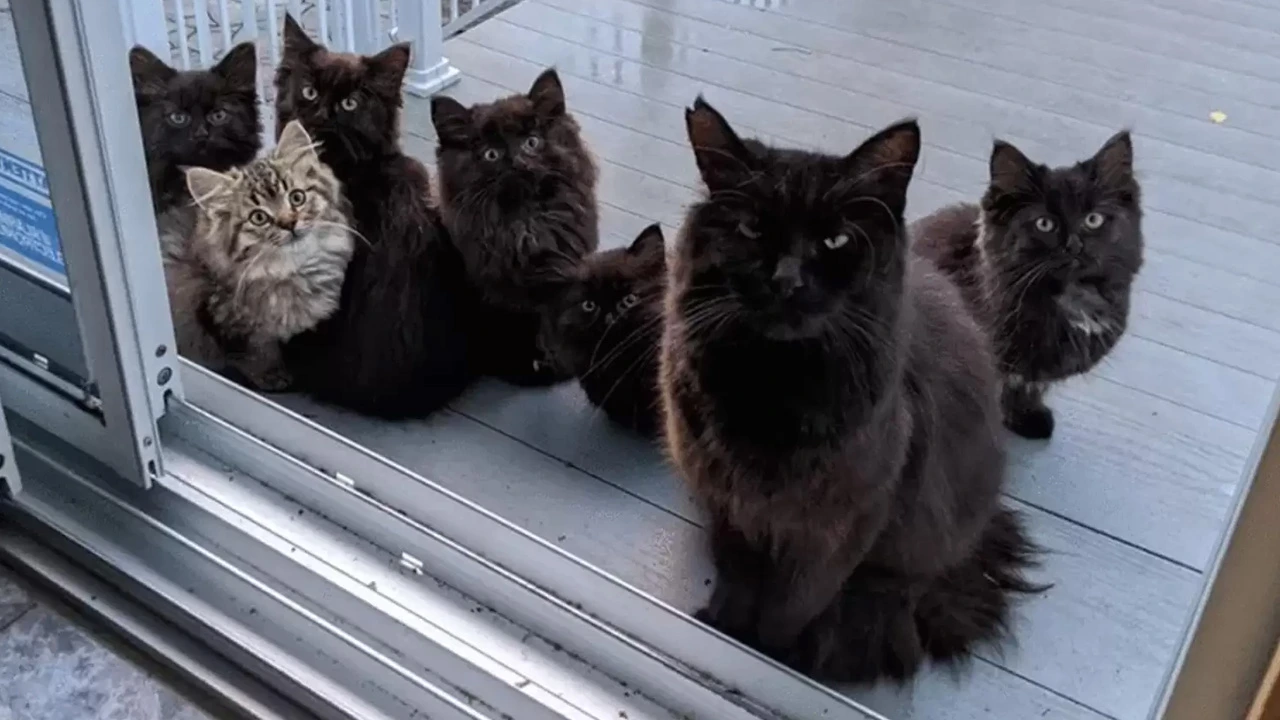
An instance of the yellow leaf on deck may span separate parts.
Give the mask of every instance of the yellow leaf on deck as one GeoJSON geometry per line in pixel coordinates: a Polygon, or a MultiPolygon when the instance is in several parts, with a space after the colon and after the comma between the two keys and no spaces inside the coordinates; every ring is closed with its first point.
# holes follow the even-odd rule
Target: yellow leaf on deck
{"type": "Polygon", "coordinates": [[[1216,124],[1221,124],[1225,122],[1227,118],[1226,112],[1219,111],[1212,111],[1209,116],[1212,121],[1216,124]]]}

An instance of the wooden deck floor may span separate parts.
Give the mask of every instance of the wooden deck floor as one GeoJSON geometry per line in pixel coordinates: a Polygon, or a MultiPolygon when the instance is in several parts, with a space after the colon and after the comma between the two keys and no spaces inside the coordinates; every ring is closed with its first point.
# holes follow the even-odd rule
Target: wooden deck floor
{"type": "MultiPolygon", "coordinates": [[[[920,116],[927,146],[908,209],[912,217],[982,192],[992,138],[1009,138],[1037,159],[1060,164],[1088,156],[1119,127],[1132,126],[1147,205],[1148,260],[1138,284],[1131,332],[1104,366],[1053,395],[1060,430],[1048,444],[1015,441],[1010,502],[1028,514],[1037,539],[1050,550],[1042,575],[1056,587],[1021,611],[1017,648],[989,652],[959,679],[935,672],[908,690],[855,688],[848,691],[892,718],[1146,718],[1172,658],[1280,372],[1280,155],[1280,2],[1223,0],[1207,9],[1194,0],[754,0],[527,0],[447,44],[447,54],[466,78],[451,92],[465,103],[523,90],[542,67],[555,64],[602,170],[603,235],[617,245],[654,220],[673,232],[698,183],[680,111],[701,91],[736,124],[781,143],[847,150],[893,119],[920,116]],[[1220,126],[1208,118],[1213,110],[1228,114],[1220,126]]],[[[652,447],[616,432],[590,410],[575,387],[523,392],[492,382],[476,388],[451,411],[423,424],[387,426],[294,403],[362,442],[448,485],[676,607],[694,609],[704,600],[711,571],[697,509],[652,447]]],[[[426,103],[411,100],[404,124],[412,150],[431,158],[433,137],[426,103]]]]}
{"type": "MultiPolygon", "coordinates": [[[[1088,156],[1119,127],[1132,126],[1147,206],[1147,263],[1139,279],[1130,334],[1093,376],[1067,384],[1050,399],[1060,424],[1051,443],[1014,442],[1010,504],[1026,512],[1037,539],[1050,550],[1041,576],[1056,587],[1021,610],[1017,647],[987,652],[961,677],[930,673],[909,689],[851,688],[848,692],[895,720],[1006,718],[1145,719],[1174,653],[1280,373],[1280,126],[1280,0],[1092,0],[526,0],[447,44],[447,54],[466,78],[451,93],[466,103],[524,90],[543,66],[558,66],[573,109],[601,163],[602,235],[615,246],[656,220],[673,233],[697,186],[696,169],[686,145],[682,109],[701,91],[740,128],[779,143],[847,150],[893,119],[921,117],[927,146],[907,210],[913,219],[949,202],[976,198],[985,184],[991,140],[1010,138],[1036,159],[1060,164],[1088,156]],[[1228,114],[1224,124],[1209,121],[1213,110],[1228,114]]],[[[697,509],[654,447],[610,428],[573,386],[533,392],[485,382],[444,413],[426,422],[388,425],[289,399],[287,404],[451,488],[678,608],[693,610],[704,601],[712,571],[697,509]]],[[[404,125],[408,149],[430,162],[435,148],[427,103],[410,98],[404,125]]],[[[25,88],[0,74],[0,103],[23,103],[25,88]]],[[[0,66],[13,67],[17,55],[0,46],[0,66]]],[[[13,115],[0,106],[0,128],[13,115]]]]}

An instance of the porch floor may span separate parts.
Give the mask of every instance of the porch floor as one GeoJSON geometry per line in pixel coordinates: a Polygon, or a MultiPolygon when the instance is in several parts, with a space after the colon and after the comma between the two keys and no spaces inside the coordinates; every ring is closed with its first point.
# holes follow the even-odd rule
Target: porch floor
{"type": "MultiPolygon", "coordinates": [[[[894,720],[994,718],[1145,719],[1172,661],[1253,445],[1265,423],[1280,363],[1280,49],[1280,0],[1221,0],[1208,9],[1196,0],[745,0],[527,0],[447,43],[446,53],[465,78],[450,93],[467,103],[525,90],[542,67],[557,65],[573,110],[600,162],[603,235],[610,246],[627,242],[645,225],[660,220],[671,238],[698,184],[681,111],[701,91],[739,127],[782,143],[844,151],[897,118],[920,116],[927,145],[908,207],[912,219],[951,202],[976,199],[985,186],[992,138],[1009,138],[1034,158],[1060,165],[1089,156],[1119,127],[1132,127],[1146,202],[1147,261],[1138,282],[1130,332],[1107,362],[1088,377],[1066,384],[1050,398],[1060,423],[1052,442],[1014,441],[1009,503],[1023,511],[1048,554],[1040,577],[1056,585],[1021,610],[1015,647],[988,650],[960,676],[928,673],[911,688],[851,688],[847,691],[894,720]]],[[[575,385],[535,392],[485,382],[448,411],[424,423],[387,425],[291,401],[294,406],[682,610],[704,602],[713,569],[704,548],[701,515],[655,448],[614,429],[590,408],[575,385]]],[[[410,98],[404,125],[410,150],[430,162],[434,150],[428,103],[410,98]]]]}

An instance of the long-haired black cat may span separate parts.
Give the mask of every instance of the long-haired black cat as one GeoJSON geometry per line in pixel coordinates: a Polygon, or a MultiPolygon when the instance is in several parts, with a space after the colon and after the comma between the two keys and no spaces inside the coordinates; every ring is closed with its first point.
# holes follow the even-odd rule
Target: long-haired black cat
{"type": "Polygon", "coordinates": [[[395,45],[371,57],[336,53],[311,40],[293,18],[286,15],[283,58],[276,75],[278,130],[296,118],[319,143],[320,154],[345,187],[360,240],[347,270],[339,311],[312,332],[299,336],[286,347],[289,366],[301,387],[319,398],[374,415],[393,417],[427,414],[456,397],[471,381],[464,319],[471,302],[464,267],[433,206],[427,168],[400,151],[399,122],[402,104],[401,85],[411,54],[407,44],[395,45]]]}
{"type": "Polygon", "coordinates": [[[193,166],[222,171],[251,162],[260,150],[262,131],[257,100],[255,47],[251,41],[231,47],[220,61],[208,70],[177,71],[144,47],[131,48],[129,59],[153,202],[157,215],[176,205],[191,202],[183,167],[193,166]]]}
{"type": "Polygon", "coordinates": [[[1133,150],[1129,132],[1119,132],[1092,157],[1069,167],[1051,168],[1032,162],[1010,143],[997,142],[991,155],[991,181],[980,207],[969,203],[948,207],[916,222],[911,229],[917,253],[932,259],[954,279],[992,334],[1003,378],[1002,402],[1006,426],[1024,438],[1050,438],[1055,424],[1051,410],[1042,401],[1049,384],[1091,370],[1111,351],[1126,330],[1132,284],[1143,262],[1140,189],[1133,172],[1133,150]]]}
{"type": "Polygon", "coordinates": [[[907,190],[920,150],[920,131],[914,120],[892,125],[843,157],[774,147],[739,138],[721,115],[700,98],[686,114],[690,140],[708,193],[687,215],[669,270],[659,379],[669,454],[707,513],[717,579],[710,603],[697,617],[803,671],[836,682],[910,677],[927,657],[945,661],[966,657],[977,643],[1004,635],[1015,595],[1035,589],[1022,576],[1034,553],[1016,515],[999,504],[1005,468],[998,401],[998,378],[988,341],[952,282],[929,262],[910,253],[903,222],[907,190]]]}
{"type": "Polygon", "coordinates": [[[567,110],[564,92],[555,69],[548,69],[535,80],[528,92],[468,107],[444,95],[432,99],[432,118],[439,140],[437,155],[442,213],[455,242],[463,256],[469,276],[484,298],[481,312],[472,325],[479,371],[521,385],[544,385],[564,380],[536,345],[546,280],[542,272],[551,262],[579,260],[598,246],[597,208],[595,195],[596,167],[573,116],[567,110]]]}
{"type": "Polygon", "coordinates": [[[644,229],[629,246],[597,252],[566,268],[559,279],[544,314],[541,344],[552,366],[577,378],[589,401],[615,422],[648,437],[658,432],[657,370],[662,314],[662,299],[666,268],[666,250],[660,225],[654,224],[644,229]]]}

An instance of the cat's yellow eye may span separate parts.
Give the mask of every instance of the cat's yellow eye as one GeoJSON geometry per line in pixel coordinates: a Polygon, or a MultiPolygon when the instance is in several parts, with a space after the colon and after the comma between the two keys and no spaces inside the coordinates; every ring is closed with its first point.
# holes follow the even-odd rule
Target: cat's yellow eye
{"type": "Polygon", "coordinates": [[[1034,224],[1037,231],[1044,233],[1052,232],[1056,227],[1056,222],[1053,218],[1046,216],[1041,216],[1036,219],[1034,224]]]}
{"type": "Polygon", "coordinates": [[[849,238],[847,234],[842,233],[832,237],[825,238],[823,242],[826,247],[833,250],[838,249],[848,244],[849,238]]]}
{"type": "Polygon", "coordinates": [[[581,308],[584,312],[589,313],[594,313],[597,309],[597,305],[594,301],[590,300],[584,300],[581,304],[581,308]]]}
{"type": "Polygon", "coordinates": [[[312,85],[304,85],[301,90],[301,94],[304,99],[308,101],[313,101],[319,96],[317,91],[312,85]]]}
{"type": "Polygon", "coordinates": [[[531,135],[525,139],[522,145],[524,150],[530,152],[535,151],[541,146],[541,139],[535,135],[531,135]]]}
{"type": "Polygon", "coordinates": [[[635,293],[631,293],[624,297],[623,302],[624,307],[629,308],[634,306],[638,301],[638,297],[635,293]]]}
{"type": "Polygon", "coordinates": [[[208,115],[208,121],[214,125],[221,125],[228,121],[230,115],[224,110],[220,109],[216,109],[208,115]]]}
{"type": "Polygon", "coordinates": [[[189,124],[191,119],[190,115],[188,113],[180,111],[169,112],[166,118],[169,124],[175,127],[183,127],[189,124]]]}
{"type": "Polygon", "coordinates": [[[1106,221],[1106,216],[1098,212],[1090,212],[1085,218],[1083,224],[1089,230],[1098,230],[1106,221]]]}
{"type": "Polygon", "coordinates": [[[756,239],[760,237],[760,234],[744,222],[740,222],[738,226],[738,232],[750,239],[756,239]]]}
{"type": "Polygon", "coordinates": [[[486,148],[482,155],[484,159],[489,162],[494,162],[498,160],[500,156],[500,152],[494,148],[486,148]]]}
{"type": "Polygon", "coordinates": [[[341,100],[340,105],[341,109],[348,112],[353,111],[358,107],[358,98],[354,95],[349,95],[341,100]]]}
{"type": "Polygon", "coordinates": [[[251,212],[249,219],[250,223],[256,225],[266,225],[270,218],[267,213],[260,209],[256,209],[251,212]]]}
{"type": "Polygon", "coordinates": [[[288,199],[291,205],[295,207],[298,207],[302,205],[306,202],[306,193],[300,189],[294,189],[289,192],[288,199]]]}

